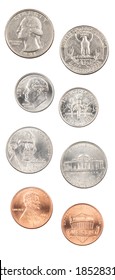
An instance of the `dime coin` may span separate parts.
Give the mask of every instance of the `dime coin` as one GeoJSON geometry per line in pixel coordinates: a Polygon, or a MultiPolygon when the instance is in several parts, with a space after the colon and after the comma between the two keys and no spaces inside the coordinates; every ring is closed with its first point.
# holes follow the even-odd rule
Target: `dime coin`
{"type": "Polygon", "coordinates": [[[94,207],[88,204],[82,203],[71,206],[64,214],[62,220],[62,231],[65,237],[71,242],[77,245],[87,245],[92,243],[96,241],[100,236],[102,232],[103,228],[103,219],[101,215],[98,210],[94,207]]]}
{"type": "Polygon", "coordinates": [[[42,226],[47,223],[50,218],[52,214],[52,208],[53,210],[52,202],[48,194],[43,190],[39,188],[33,187],[27,187],[29,188],[25,188],[16,193],[12,200],[11,205],[11,213],[14,219],[19,225],[29,229],[33,229],[38,228],[42,226]]]}
{"type": "Polygon", "coordinates": [[[99,106],[98,105],[96,98],[89,90],[82,88],[73,88],[66,92],[62,97],[59,104],[59,108],[60,114],[63,120],[68,124],[75,127],[81,127],[85,126],[89,124],[96,118],[98,111],[99,106]]]}
{"type": "Polygon", "coordinates": [[[51,103],[53,99],[54,95],[54,88],[52,84],[48,78],[41,74],[35,73],[31,73],[22,77],[18,82],[15,89],[15,96],[18,103],[22,108],[30,112],[39,112],[47,108],[51,103]]]}
{"type": "Polygon", "coordinates": [[[10,137],[7,143],[6,152],[7,158],[9,162],[15,169],[24,173],[34,173],[39,171],[46,167],[50,161],[52,156],[52,144],[47,134],[41,130],[37,128],[33,127],[24,127],[14,132],[10,137]]]}
{"type": "Polygon", "coordinates": [[[31,9],[27,9],[19,11],[10,18],[6,26],[5,33],[5,35],[6,41],[10,49],[16,54],[22,57],[27,58],[32,58],[37,57],[45,53],[50,47],[53,41],[54,37],[54,31],[52,23],[48,17],[44,14],[39,11],[31,9]]]}
{"type": "Polygon", "coordinates": [[[101,68],[105,63],[108,57],[108,44],[106,39],[102,33],[100,31],[93,27],[89,26],[83,26],[85,25],[81,26],[78,26],[73,28],[66,33],[62,40],[60,49],[61,57],[62,60],[66,67],[70,70],[78,74],[90,74],[95,72],[101,68]]]}
{"type": "Polygon", "coordinates": [[[102,180],[106,173],[107,169],[107,161],[106,157],[104,153],[98,146],[93,143],[92,143],[84,141],[75,143],[74,144],[67,148],[62,157],[61,162],[61,171],[65,179],[72,185],[76,187],[83,188],[87,188],[92,187],[99,183],[102,180]]]}

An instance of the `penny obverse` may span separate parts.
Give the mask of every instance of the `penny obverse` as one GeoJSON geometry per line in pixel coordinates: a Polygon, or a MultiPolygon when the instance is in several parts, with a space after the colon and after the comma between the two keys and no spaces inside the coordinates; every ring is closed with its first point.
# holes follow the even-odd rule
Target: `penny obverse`
{"type": "Polygon", "coordinates": [[[51,199],[47,193],[43,190],[39,188],[33,187],[30,187],[22,189],[20,191],[16,193],[12,200],[11,205],[11,213],[14,219],[19,225],[29,229],[33,229],[38,228],[42,226],[47,223],[50,218],[52,214],[53,207],[51,199]]]}

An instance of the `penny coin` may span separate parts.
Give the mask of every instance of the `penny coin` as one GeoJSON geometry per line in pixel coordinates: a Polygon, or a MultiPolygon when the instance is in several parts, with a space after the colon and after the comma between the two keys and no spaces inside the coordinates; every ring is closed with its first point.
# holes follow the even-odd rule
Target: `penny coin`
{"type": "Polygon", "coordinates": [[[12,166],[13,167],[19,171],[23,172],[24,173],[34,173],[39,171],[43,169],[47,166],[51,159],[52,155],[52,150],[53,150],[51,141],[47,135],[46,133],[39,129],[34,127],[24,127],[14,132],[10,137],[7,143],[6,150],[7,159],[12,166]]]}
{"type": "Polygon", "coordinates": [[[105,37],[100,31],[93,27],[84,25],[82,26],[78,26],[73,28],[66,33],[62,40],[60,48],[60,52],[62,61],[68,69],[78,74],[90,74],[95,72],[101,68],[105,63],[108,57],[109,48],[108,45],[107,41],[105,37]]]}
{"type": "Polygon", "coordinates": [[[88,204],[82,203],[71,206],[64,214],[62,220],[62,231],[65,237],[71,242],[77,245],[87,245],[92,243],[96,241],[100,236],[102,232],[104,224],[103,219],[99,211],[94,207],[88,204]]]}
{"type": "Polygon", "coordinates": [[[63,120],[68,124],[75,127],[81,127],[85,126],[89,124],[96,118],[98,111],[99,106],[95,96],[88,90],[83,88],[73,88],[66,92],[62,97],[59,104],[59,108],[60,114],[63,120]]]}
{"type": "Polygon", "coordinates": [[[54,37],[54,31],[52,23],[48,17],[46,15],[39,11],[31,9],[26,9],[17,12],[10,18],[6,26],[5,32],[5,36],[8,47],[16,54],[22,57],[27,58],[34,58],[39,56],[45,53],[50,47],[53,41],[54,37]]]}
{"type": "Polygon", "coordinates": [[[22,77],[18,82],[15,89],[15,96],[18,103],[21,107],[27,111],[32,112],[39,112],[47,108],[51,103],[53,99],[54,95],[54,88],[52,84],[48,78],[41,74],[35,73],[31,73],[22,77]]]}
{"type": "Polygon", "coordinates": [[[99,183],[102,180],[106,173],[107,169],[107,160],[105,155],[101,148],[96,145],[95,144],[90,142],[82,141],[83,142],[78,142],[73,144],[69,147],[65,151],[62,156],[61,163],[61,171],[65,179],[72,185],[76,187],[83,188],[87,188],[92,187],[99,183]]]}
{"type": "Polygon", "coordinates": [[[11,205],[11,213],[14,219],[19,225],[29,229],[33,229],[38,228],[42,226],[47,223],[50,218],[52,214],[52,208],[53,210],[52,202],[48,194],[43,190],[39,188],[33,187],[27,187],[29,188],[25,188],[16,193],[12,200],[11,205]]]}

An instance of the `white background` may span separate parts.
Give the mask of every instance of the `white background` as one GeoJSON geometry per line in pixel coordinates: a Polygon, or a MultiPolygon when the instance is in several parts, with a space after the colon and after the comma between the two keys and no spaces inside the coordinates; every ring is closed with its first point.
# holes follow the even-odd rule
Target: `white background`
{"type": "MultiPolygon", "coordinates": [[[[115,189],[115,135],[114,131],[115,121],[115,75],[114,71],[115,59],[115,24],[114,1],[94,0],[74,0],[68,1],[64,0],[60,1],[48,0],[25,0],[21,1],[11,0],[0,1],[0,107],[0,210],[0,237],[1,241],[0,250],[0,257],[2,260],[2,266],[6,266],[10,268],[19,268],[23,266],[31,268],[35,267],[39,265],[44,268],[68,268],[73,269],[73,273],[66,276],[42,276],[43,280],[48,278],[53,279],[76,279],[75,270],[76,266],[115,266],[115,189]],[[6,24],[10,17],[19,10],[28,8],[36,9],[44,13],[49,17],[53,24],[55,32],[54,42],[49,50],[43,56],[33,59],[25,59],[17,56],[9,49],[5,41],[4,32],[6,24]],[[66,68],[60,59],[59,48],[61,40],[65,33],[70,29],[79,25],[90,25],[100,30],[105,36],[109,44],[109,56],[105,65],[96,73],[89,75],[77,75],[66,68]],[[67,183],[60,172],[60,161],[62,154],[68,146],[78,141],[84,141],[82,140],[93,142],[102,148],[106,155],[108,163],[108,170],[103,180],[96,186],[85,190],[76,188],[67,183]],[[39,128],[46,132],[52,141],[53,147],[53,156],[51,161],[45,169],[35,174],[24,174],[17,171],[11,167],[6,158],[6,144],[9,137],[13,132],[24,126],[34,126],[39,128]],[[51,218],[45,226],[35,230],[29,230],[19,226],[13,219],[10,212],[10,203],[15,193],[21,189],[30,186],[40,187],[45,190],[50,196],[53,202],[53,213],[51,218]],[[61,229],[61,220],[64,213],[68,208],[74,204],[83,202],[91,204],[97,208],[103,216],[104,222],[104,229],[102,234],[96,242],[87,246],[78,246],[71,243],[63,236],[61,229]],[[71,88],[80,86],[89,89],[97,98],[99,105],[99,112],[97,117],[93,123],[83,128],[74,128],[64,123],[59,114],[58,108],[59,100],[64,93],[71,88]],[[23,110],[16,102],[14,94],[15,85],[22,76],[31,72],[37,72],[46,75],[53,83],[55,90],[55,95],[52,104],[45,110],[39,113],[33,114],[23,110]]],[[[97,276],[96,279],[113,279],[115,276],[97,276]]],[[[79,276],[79,279],[90,279],[89,275],[83,277],[79,276]]],[[[30,279],[39,279],[35,276],[30,279]]],[[[9,279],[9,276],[2,278],[9,279]]],[[[23,275],[21,279],[26,279],[23,275]]]]}

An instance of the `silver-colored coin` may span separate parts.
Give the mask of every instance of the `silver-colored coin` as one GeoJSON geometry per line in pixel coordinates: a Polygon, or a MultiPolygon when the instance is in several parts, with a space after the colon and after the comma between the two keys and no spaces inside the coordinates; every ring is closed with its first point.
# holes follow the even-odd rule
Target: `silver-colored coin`
{"type": "Polygon", "coordinates": [[[73,28],[66,33],[62,40],[60,49],[61,57],[62,60],[66,67],[70,70],[78,74],[90,74],[95,72],[101,68],[105,63],[108,57],[109,48],[108,45],[106,38],[104,36],[100,31],[93,27],[89,26],[83,26],[78,26],[73,28]]]}
{"type": "Polygon", "coordinates": [[[46,15],[39,11],[31,9],[27,9],[19,11],[10,18],[6,26],[5,33],[5,35],[6,41],[10,49],[16,54],[22,57],[27,58],[32,58],[37,57],[45,53],[50,47],[53,41],[54,37],[54,31],[52,23],[48,17],[46,15]]]}
{"type": "Polygon", "coordinates": [[[67,149],[64,153],[61,160],[61,171],[65,179],[72,185],[76,187],[83,188],[88,188],[92,187],[96,185],[102,180],[106,173],[107,169],[107,160],[105,155],[103,151],[98,146],[93,143],[92,143],[84,141],[83,142],[79,142],[75,143],[69,147],[67,149]]]}
{"type": "Polygon", "coordinates": [[[60,100],[59,107],[60,114],[63,120],[68,124],[75,127],[81,127],[85,126],[89,124],[96,118],[98,111],[99,106],[95,96],[88,90],[83,88],[75,88],[71,89],[64,94],[60,100]]]}
{"type": "Polygon", "coordinates": [[[18,103],[21,107],[27,111],[32,112],[39,112],[47,108],[51,103],[53,99],[54,95],[54,88],[52,84],[48,78],[41,74],[35,73],[31,73],[22,77],[18,82],[15,89],[15,96],[18,103]]]}
{"type": "Polygon", "coordinates": [[[17,170],[24,173],[34,173],[39,171],[43,169],[47,166],[51,159],[53,150],[51,141],[47,135],[46,133],[39,129],[34,127],[24,127],[14,132],[10,137],[7,143],[6,150],[6,155],[9,162],[12,166],[13,167],[17,170]]]}

